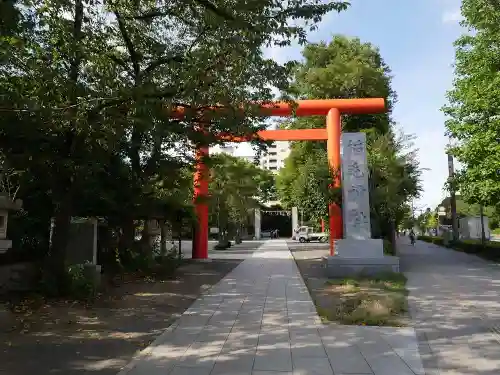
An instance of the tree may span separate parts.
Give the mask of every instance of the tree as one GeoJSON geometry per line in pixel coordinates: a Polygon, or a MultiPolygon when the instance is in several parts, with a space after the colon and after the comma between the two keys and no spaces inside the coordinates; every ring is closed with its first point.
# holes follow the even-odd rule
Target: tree
{"type": "Polygon", "coordinates": [[[370,174],[369,182],[370,188],[370,200],[372,208],[372,217],[374,221],[372,228],[375,235],[390,236],[391,242],[395,240],[393,236],[398,226],[404,219],[408,209],[407,201],[419,195],[420,189],[420,180],[421,172],[415,152],[412,148],[412,137],[401,134],[396,138],[389,133],[375,138],[368,147],[368,159],[370,174]]]}
{"type": "Polygon", "coordinates": [[[462,26],[467,27],[469,32],[461,37],[455,42],[456,52],[454,88],[448,92],[448,104],[442,110],[448,118],[446,125],[447,133],[455,141],[449,152],[464,166],[462,170],[457,172],[456,181],[461,195],[467,203],[478,203],[485,206],[497,205],[500,201],[500,77],[498,73],[500,61],[499,49],[500,45],[500,3],[486,0],[463,0],[461,10],[463,17],[462,26]]]}
{"type": "MultiPolygon", "coordinates": [[[[390,69],[384,62],[378,50],[368,43],[361,43],[360,39],[335,36],[329,44],[323,43],[306,45],[303,54],[305,62],[298,66],[292,88],[293,95],[299,98],[310,98],[325,97],[332,98],[385,97],[389,106],[386,114],[376,115],[342,116],[342,131],[362,131],[367,132],[373,231],[376,236],[389,235],[403,218],[405,210],[405,204],[410,197],[418,194],[420,173],[414,152],[408,149],[411,145],[411,137],[394,134],[391,113],[396,97],[391,87],[390,69]]],[[[341,201],[340,191],[333,191],[329,189],[332,177],[327,164],[326,145],[320,142],[297,142],[292,145],[292,150],[277,180],[281,201],[287,206],[302,206],[306,215],[315,221],[328,215],[327,206],[330,201],[341,201]]],[[[324,118],[302,118],[284,123],[282,127],[295,128],[324,128],[324,118]]]]}
{"type": "Polygon", "coordinates": [[[409,204],[405,204],[402,208],[403,213],[403,217],[400,222],[399,225],[399,230],[408,230],[413,229],[416,225],[416,219],[414,218],[412,210],[409,204]]]}
{"type": "Polygon", "coordinates": [[[259,204],[266,200],[269,195],[269,182],[272,178],[271,172],[259,168],[245,160],[225,154],[218,154],[211,157],[210,163],[211,167],[210,196],[210,210],[212,218],[211,222],[216,224],[219,230],[219,241],[222,246],[227,240],[226,234],[235,234],[238,238],[247,222],[249,210],[259,207],[259,204]]]}
{"type": "Polygon", "coordinates": [[[420,230],[424,235],[426,234],[431,230],[436,229],[436,228],[438,224],[438,217],[436,212],[432,212],[429,207],[426,211],[421,213],[416,219],[417,225],[420,230]]]}
{"type": "Polygon", "coordinates": [[[328,206],[330,194],[331,175],[327,164],[326,149],[311,147],[312,143],[306,142],[292,144],[292,150],[277,178],[277,187],[280,197],[281,203],[286,207],[299,207],[305,214],[308,219],[317,223],[320,219],[328,217],[328,206]]]}
{"type": "MultiPolygon", "coordinates": [[[[271,86],[286,90],[293,63],[282,65],[263,57],[262,45],[286,45],[296,38],[304,44],[307,30],[331,10],[344,10],[348,4],[338,1],[325,3],[317,0],[299,0],[285,5],[263,0],[243,2],[192,0],[163,2],[60,0],[37,2],[19,0],[16,5],[2,3],[1,13],[0,60],[0,146],[12,167],[31,175],[23,181],[36,181],[49,203],[45,216],[56,218],[49,259],[53,273],[64,288],[65,255],[71,217],[83,209],[88,215],[102,214],[118,228],[121,249],[130,249],[138,219],[143,220],[153,214],[162,190],[168,190],[172,184],[162,182],[182,179],[182,170],[192,163],[192,144],[209,144],[217,142],[215,134],[225,130],[239,135],[253,133],[265,126],[255,112],[255,102],[272,100],[271,86]],[[184,108],[186,115],[183,119],[171,118],[173,107],[184,108]],[[215,113],[201,111],[215,105],[223,106],[228,110],[215,113]],[[286,22],[291,18],[304,21],[303,26],[291,26],[286,22]],[[201,125],[205,126],[205,134],[198,131],[201,125]],[[5,14],[13,14],[12,19],[4,18],[5,14]]],[[[22,192],[33,193],[23,186],[22,192]]],[[[29,214],[36,215],[35,207],[29,214]]]]}

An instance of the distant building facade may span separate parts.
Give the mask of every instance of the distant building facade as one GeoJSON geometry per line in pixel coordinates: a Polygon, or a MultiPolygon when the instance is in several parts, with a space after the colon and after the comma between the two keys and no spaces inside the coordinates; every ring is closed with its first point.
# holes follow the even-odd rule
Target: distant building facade
{"type": "Polygon", "coordinates": [[[276,174],[280,169],[284,167],[285,159],[289,156],[290,152],[290,142],[286,141],[277,141],[269,146],[266,152],[262,153],[259,158],[259,164],[262,169],[269,170],[276,174]]]}

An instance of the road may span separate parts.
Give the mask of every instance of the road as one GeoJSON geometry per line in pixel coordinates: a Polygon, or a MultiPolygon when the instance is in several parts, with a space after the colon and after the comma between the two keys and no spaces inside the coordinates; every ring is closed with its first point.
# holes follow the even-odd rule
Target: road
{"type": "Polygon", "coordinates": [[[419,349],[428,375],[500,375],[500,270],[499,266],[472,255],[418,241],[414,247],[409,244],[406,239],[401,239],[399,250],[401,258],[401,268],[408,278],[410,311],[415,323],[420,341],[419,349]]]}

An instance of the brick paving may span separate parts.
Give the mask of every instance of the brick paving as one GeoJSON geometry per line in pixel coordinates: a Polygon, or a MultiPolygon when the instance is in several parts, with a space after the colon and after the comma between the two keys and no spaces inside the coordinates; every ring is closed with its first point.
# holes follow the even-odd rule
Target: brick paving
{"type": "Polygon", "coordinates": [[[337,375],[424,375],[414,329],[408,328],[369,327],[322,325],[310,296],[284,240],[271,240],[262,243],[257,250],[244,254],[245,260],[215,286],[203,295],[171,326],[118,374],[121,375],[337,375]]]}

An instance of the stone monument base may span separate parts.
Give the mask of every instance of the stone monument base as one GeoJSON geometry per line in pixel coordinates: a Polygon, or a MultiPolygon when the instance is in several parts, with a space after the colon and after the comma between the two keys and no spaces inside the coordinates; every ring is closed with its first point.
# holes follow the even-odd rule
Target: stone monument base
{"type": "Polygon", "coordinates": [[[399,272],[399,258],[394,256],[389,256],[370,258],[350,258],[335,256],[329,256],[327,260],[327,273],[329,278],[339,278],[355,276],[374,276],[383,272],[399,272]]]}
{"type": "Polygon", "coordinates": [[[366,275],[364,276],[373,276],[382,272],[399,272],[399,258],[394,256],[385,256],[383,253],[383,241],[379,239],[358,240],[352,239],[344,239],[335,241],[336,254],[327,258],[327,271],[328,277],[337,278],[366,275]]]}
{"type": "Polygon", "coordinates": [[[12,241],[7,239],[0,239],[0,253],[4,253],[12,247],[12,241]]]}
{"type": "Polygon", "coordinates": [[[335,254],[341,257],[356,258],[384,257],[383,248],[383,239],[355,239],[347,238],[343,239],[335,240],[335,254]]]}

